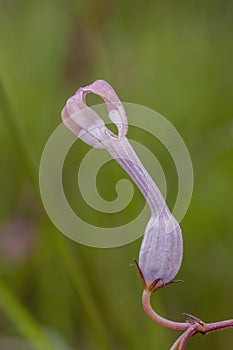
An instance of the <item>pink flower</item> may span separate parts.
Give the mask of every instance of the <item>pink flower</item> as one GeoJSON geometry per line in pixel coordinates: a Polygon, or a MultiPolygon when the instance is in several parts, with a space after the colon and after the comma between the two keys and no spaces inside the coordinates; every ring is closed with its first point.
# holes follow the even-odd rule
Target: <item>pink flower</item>
{"type": "Polygon", "coordinates": [[[72,132],[85,142],[90,145],[97,148],[105,148],[129,175],[136,184],[144,196],[151,210],[151,217],[146,228],[139,256],[139,265],[146,282],[150,283],[159,278],[165,284],[169,283],[175,276],[179,270],[182,259],[183,247],[181,231],[179,225],[170,212],[160,191],[146,170],[130,144],[126,136],[128,128],[128,123],[124,107],[119,98],[111,86],[106,82],[102,80],[98,80],[90,85],[78,89],[74,96],[69,98],[61,114],[64,123],[72,132]],[[110,120],[118,127],[118,135],[116,135],[107,128],[99,115],[86,104],[86,96],[90,93],[94,93],[102,97],[107,106],[108,113],[110,120]]]}

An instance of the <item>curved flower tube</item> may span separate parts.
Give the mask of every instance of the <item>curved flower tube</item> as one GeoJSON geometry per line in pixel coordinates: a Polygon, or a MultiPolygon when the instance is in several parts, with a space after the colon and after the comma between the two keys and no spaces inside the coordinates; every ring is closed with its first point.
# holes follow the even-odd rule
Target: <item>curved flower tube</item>
{"type": "Polygon", "coordinates": [[[102,80],[98,80],[93,83],[85,87],[80,88],[76,91],[75,95],[69,98],[62,112],[62,117],[63,121],[68,128],[86,143],[97,148],[105,148],[120,165],[129,175],[136,184],[142,193],[151,209],[151,217],[147,225],[140,251],[139,258],[139,266],[147,282],[150,283],[159,277],[164,284],[169,283],[175,276],[179,270],[182,260],[183,248],[181,231],[179,225],[170,212],[160,191],[146,170],[130,144],[126,136],[128,128],[128,123],[124,107],[116,93],[108,83],[102,80]],[[90,93],[94,93],[102,97],[107,106],[109,118],[118,127],[118,135],[116,135],[107,128],[99,115],[86,104],[86,96],[90,93]]]}

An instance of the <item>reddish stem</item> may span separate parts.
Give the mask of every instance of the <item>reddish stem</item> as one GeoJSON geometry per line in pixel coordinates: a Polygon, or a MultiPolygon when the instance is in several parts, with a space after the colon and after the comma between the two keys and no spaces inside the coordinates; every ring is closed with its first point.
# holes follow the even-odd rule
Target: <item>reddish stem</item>
{"type": "Polygon", "coordinates": [[[233,319],[218,322],[210,323],[205,323],[198,319],[193,317],[187,320],[188,321],[183,323],[181,322],[175,322],[167,319],[157,314],[153,309],[150,303],[150,300],[152,292],[149,285],[144,289],[142,297],[142,303],[144,310],[149,317],[155,322],[167,328],[178,330],[182,330],[185,331],[177,340],[172,347],[171,350],[184,350],[187,343],[190,337],[198,333],[206,334],[221,329],[233,327],[233,319]]]}
{"type": "Polygon", "coordinates": [[[171,349],[169,350],[184,350],[187,343],[190,337],[196,333],[196,329],[198,326],[198,324],[194,324],[188,328],[176,341],[173,345],[171,349]]]}
{"type": "Polygon", "coordinates": [[[142,297],[142,302],[144,310],[147,314],[154,322],[158,323],[167,328],[178,330],[185,330],[189,328],[190,326],[190,324],[186,322],[183,323],[179,322],[175,322],[162,317],[163,316],[158,315],[152,308],[150,303],[151,293],[148,289],[144,289],[142,297]]]}
{"type": "Polygon", "coordinates": [[[201,333],[206,334],[214,331],[219,330],[226,328],[230,328],[233,327],[233,319],[228,319],[230,320],[226,320],[212,323],[204,324],[203,329],[204,330],[200,331],[201,333]]]}

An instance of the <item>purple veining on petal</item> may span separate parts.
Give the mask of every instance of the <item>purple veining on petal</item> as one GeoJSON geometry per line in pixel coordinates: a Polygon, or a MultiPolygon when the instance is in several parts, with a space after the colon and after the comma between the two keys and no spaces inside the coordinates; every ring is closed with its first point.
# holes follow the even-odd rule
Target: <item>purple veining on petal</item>
{"type": "Polygon", "coordinates": [[[143,165],[126,137],[120,140],[112,141],[106,143],[105,147],[112,156],[130,176],[136,184],[139,189],[142,193],[150,207],[153,216],[158,217],[166,204],[164,199],[159,189],[143,165]]]}
{"type": "Polygon", "coordinates": [[[81,131],[81,127],[76,123],[73,120],[69,114],[67,110],[67,107],[65,106],[62,111],[61,114],[63,122],[66,126],[69,129],[77,136],[78,136],[80,131],[81,131]]]}
{"type": "Polygon", "coordinates": [[[150,207],[152,215],[146,228],[139,255],[139,265],[144,276],[147,282],[153,282],[156,278],[161,278],[165,284],[169,282],[175,277],[179,270],[182,262],[183,248],[182,233],[179,225],[170,212],[164,199],[159,189],[146,170],[127,139],[127,138],[117,141],[108,143],[104,146],[113,157],[130,176],[142,193],[150,207]]]}
{"type": "Polygon", "coordinates": [[[119,132],[118,137],[121,138],[127,134],[128,128],[128,123],[125,111],[123,106],[118,96],[110,84],[102,80],[97,80],[86,87],[82,87],[77,90],[76,94],[80,95],[82,100],[86,105],[86,98],[87,94],[91,93],[95,94],[99,96],[103,99],[106,104],[109,115],[110,120],[115,123],[117,127],[119,132]]]}
{"type": "Polygon", "coordinates": [[[63,109],[61,115],[64,123],[72,132],[86,143],[93,147],[98,148],[104,148],[102,143],[112,137],[113,135],[106,127],[103,121],[96,112],[85,104],[80,97],[80,95],[76,93],[75,95],[68,99],[66,105],[63,109]]]}
{"type": "Polygon", "coordinates": [[[147,226],[140,250],[139,259],[139,264],[146,281],[152,282],[157,278],[161,278],[165,284],[170,282],[175,277],[179,270],[181,265],[183,252],[182,233],[179,225],[169,211],[167,207],[165,207],[158,219],[152,217],[147,226]]]}
{"type": "Polygon", "coordinates": [[[128,128],[128,123],[124,108],[118,96],[109,84],[102,80],[98,80],[88,86],[79,88],[74,95],[69,98],[61,114],[64,124],[76,135],[86,143],[97,148],[103,148],[102,143],[107,141],[112,138],[117,138],[119,139],[126,135],[128,128]],[[86,95],[92,93],[100,96],[106,103],[110,120],[114,122],[118,129],[118,136],[114,135],[105,125],[103,121],[95,111],[86,105],[86,95]]]}

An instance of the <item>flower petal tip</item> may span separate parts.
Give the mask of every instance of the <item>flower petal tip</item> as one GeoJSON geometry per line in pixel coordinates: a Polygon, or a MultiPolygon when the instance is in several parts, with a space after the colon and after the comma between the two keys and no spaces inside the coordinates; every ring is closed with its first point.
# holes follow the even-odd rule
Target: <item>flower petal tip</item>
{"type": "Polygon", "coordinates": [[[93,109],[87,106],[86,99],[87,94],[93,93],[100,96],[104,101],[107,107],[110,120],[117,126],[118,130],[117,138],[120,139],[126,135],[128,130],[128,122],[124,107],[116,93],[109,83],[103,80],[96,80],[91,84],[84,87],[80,87],[73,96],[68,99],[66,105],[63,109],[61,115],[62,119],[65,124],[73,133],[81,138],[85,142],[94,147],[99,148],[101,143],[105,142],[109,139],[110,135],[116,138],[104,125],[103,121],[93,109]],[[87,133],[92,134],[92,137],[84,137],[82,136],[87,133]],[[96,143],[92,138],[97,137],[96,143]]]}

